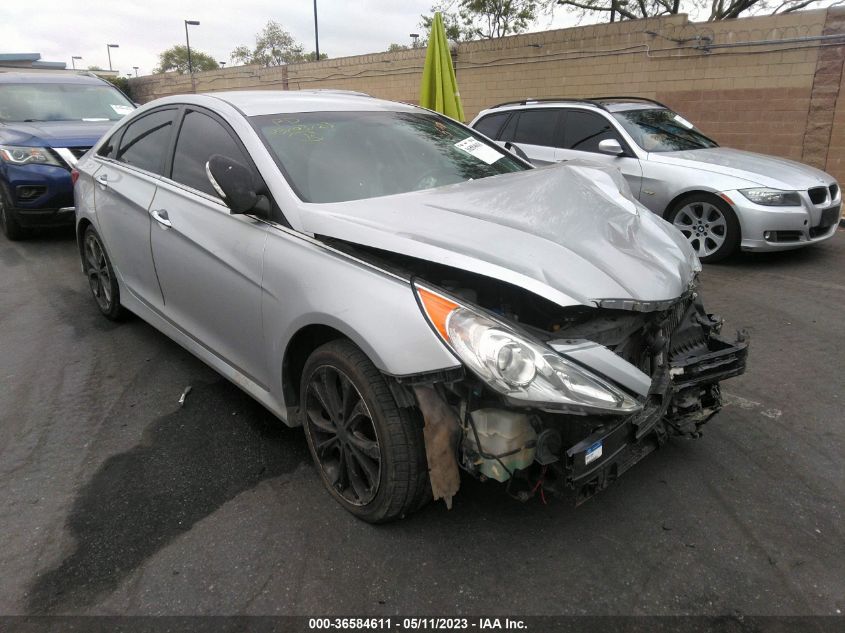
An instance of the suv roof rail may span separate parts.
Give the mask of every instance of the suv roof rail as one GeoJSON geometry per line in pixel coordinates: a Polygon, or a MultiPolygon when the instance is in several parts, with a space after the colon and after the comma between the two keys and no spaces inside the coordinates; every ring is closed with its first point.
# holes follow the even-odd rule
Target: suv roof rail
{"type": "Polygon", "coordinates": [[[490,108],[491,109],[512,105],[525,105],[533,103],[568,102],[585,103],[599,107],[604,107],[595,100],[590,99],[572,98],[525,98],[527,99],[516,100],[500,103],[495,105],[490,108]]]}
{"type": "Polygon", "coordinates": [[[606,96],[602,97],[594,97],[589,100],[599,102],[612,100],[613,101],[637,101],[649,103],[668,109],[666,105],[656,100],[644,97],[630,96],[606,96]]]}
{"type": "Polygon", "coordinates": [[[494,105],[490,109],[513,105],[522,105],[560,102],[571,103],[579,103],[591,105],[607,111],[604,101],[636,101],[650,103],[654,104],[663,108],[668,108],[665,104],[649,98],[632,96],[605,96],[603,97],[579,98],[529,98],[505,102],[494,105]]]}

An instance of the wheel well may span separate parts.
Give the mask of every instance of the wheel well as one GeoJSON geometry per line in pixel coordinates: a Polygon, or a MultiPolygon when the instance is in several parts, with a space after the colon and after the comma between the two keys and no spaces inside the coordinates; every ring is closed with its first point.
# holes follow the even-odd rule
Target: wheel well
{"type": "Polygon", "coordinates": [[[668,219],[669,213],[678,203],[686,198],[692,197],[697,195],[701,195],[706,197],[715,198],[721,200],[717,195],[711,192],[702,190],[694,190],[692,191],[687,191],[677,196],[672,200],[669,203],[664,210],[662,215],[663,219],[668,219]]]}
{"type": "Polygon", "coordinates": [[[348,338],[341,332],[329,326],[318,324],[314,324],[303,327],[290,340],[285,351],[282,366],[282,382],[285,405],[290,416],[299,403],[299,395],[302,372],[306,362],[311,353],[323,344],[339,338],[348,338]]]}
{"type": "Polygon", "coordinates": [[[86,229],[93,224],[87,219],[83,218],[79,222],[76,229],[77,244],[81,260],[84,265],[84,256],[83,237],[86,229]]]}

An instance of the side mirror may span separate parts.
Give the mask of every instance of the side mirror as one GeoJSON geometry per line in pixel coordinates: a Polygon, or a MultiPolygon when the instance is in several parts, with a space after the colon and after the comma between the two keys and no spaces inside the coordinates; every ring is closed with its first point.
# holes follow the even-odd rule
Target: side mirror
{"type": "Polygon", "coordinates": [[[214,154],[210,157],[206,164],[206,174],[211,184],[233,213],[242,214],[252,211],[258,205],[262,193],[263,187],[254,171],[239,162],[221,155],[214,154]]]}
{"type": "Polygon", "coordinates": [[[611,155],[619,156],[625,153],[623,148],[619,142],[615,139],[605,139],[599,142],[598,147],[599,152],[611,155]]]}
{"type": "Polygon", "coordinates": [[[523,150],[517,145],[511,142],[507,142],[503,145],[505,149],[513,153],[526,162],[530,162],[530,160],[523,150]]]}

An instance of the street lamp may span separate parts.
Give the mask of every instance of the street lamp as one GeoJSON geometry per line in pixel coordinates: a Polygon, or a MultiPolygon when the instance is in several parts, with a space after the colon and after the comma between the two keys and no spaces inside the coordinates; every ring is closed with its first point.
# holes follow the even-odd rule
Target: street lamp
{"type": "Polygon", "coordinates": [[[72,69],[75,70],[75,62],[76,60],[80,60],[83,58],[80,56],[72,56],[72,69]]]}
{"type": "Polygon", "coordinates": [[[227,62],[223,61],[218,61],[218,64],[222,67],[220,68],[225,68],[227,62]]]}
{"type": "Polygon", "coordinates": [[[409,36],[412,40],[412,48],[417,48],[417,44],[419,36],[419,34],[417,33],[413,33],[409,34],[409,36]]]}
{"type": "Polygon", "coordinates": [[[314,60],[319,62],[320,58],[319,41],[318,30],[317,7],[317,0],[313,0],[314,14],[315,38],[316,59],[314,60]]]}
{"type": "Polygon", "coordinates": [[[138,75],[138,71],[139,67],[138,66],[134,66],[131,68],[133,68],[135,73],[135,77],[139,76],[138,75]]]}
{"type": "Polygon", "coordinates": [[[110,53],[111,48],[119,48],[119,44],[107,44],[107,50],[109,62],[109,70],[111,71],[113,70],[112,65],[110,53]]]}
{"type": "Polygon", "coordinates": [[[195,20],[184,20],[186,37],[187,50],[188,64],[189,74],[193,74],[192,62],[188,30],[188,26],[196,26],[200,25],[200,22],[195,20]]]}

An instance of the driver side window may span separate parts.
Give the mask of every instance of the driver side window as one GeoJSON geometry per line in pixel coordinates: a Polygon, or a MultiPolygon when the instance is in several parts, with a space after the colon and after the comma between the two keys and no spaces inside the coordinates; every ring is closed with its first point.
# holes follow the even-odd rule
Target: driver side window
{"type": "Polygon", "coordinates": [[[611,123],[602,116],[591,112],[584,111],[568,110],[565,115],[564,149],[597,153],[599,152],[598,145],[602,140],[613,139],[622,142],[611,123]]]}
{"type": "Polygon", "coordinates": [[[227,129],[215,119],[201,112],[188,110],[184,117],[176,144],[171,176],[171,180],[220,199],[220,197],[208,179],[206,172],[206,164],[212,155],[217,154],[227,157],[244,165],[250,164],[240,147],[227,129]]]}

